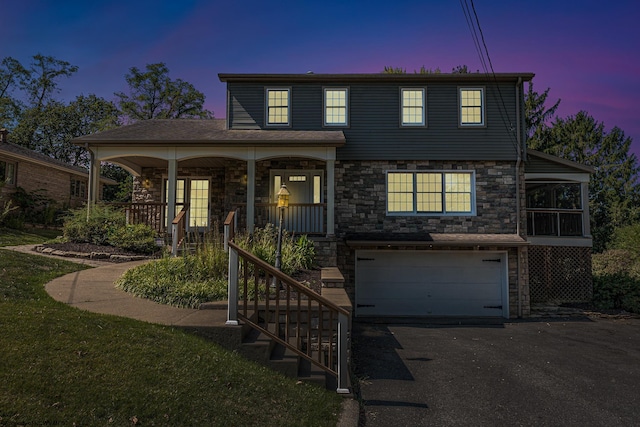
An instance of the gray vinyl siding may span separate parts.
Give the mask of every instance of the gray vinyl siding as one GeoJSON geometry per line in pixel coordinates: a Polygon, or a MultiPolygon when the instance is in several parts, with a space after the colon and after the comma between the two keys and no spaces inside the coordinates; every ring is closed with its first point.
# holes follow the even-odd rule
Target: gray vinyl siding
{"type": "Polygon", "coordinates": [[[567,174],[568,173],[585,173],[585,171],[577,168],[572,168],[571,166],[556,162],[553,162],[549,160],[540,158],[530,154],[526,163],[525,164],[525,173],[567,174]]]}
{"type": "MultiPolygon", "coordinates": [[[[501,83],[498,91],[495,83],[477,84],[458,84],[454,81],[421,85],[414,82],[406,85],[398,83],[363,83],[341,84],[300,83],[291,85],[291,130],[327,130],[323,125],[323,87],[349,87],[349,127],[331,127],[332,131],[340,128],[346,136],[346,145],[337,149],[337,160],[416,160],[421,159],[444,160],[515,160],[517,156],[515,83],[501,83]],[[485,87],[485,127],[459,128],[458,87],[485,87]],[[400,91],[401,87],[424,87],[426,91],[426,127],[402,127],[400,113],[400,91]]],[[[264,89],[270,85],[229,83],[230,114],[229,123],[232,129],[266,129],[264,109],[264,89]]]]}

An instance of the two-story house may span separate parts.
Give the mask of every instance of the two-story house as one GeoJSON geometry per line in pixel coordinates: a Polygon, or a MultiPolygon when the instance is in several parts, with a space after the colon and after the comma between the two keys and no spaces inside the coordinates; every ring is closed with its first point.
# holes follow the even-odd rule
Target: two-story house
{"type": "MultiPolygon", "coordinates": [[[[188,225],[192,230],[206,229],[221,221],[230,209],[240,212],[241,227],[250,230],[277,220],[276,196],[283,183],[291,194],[284,222],[287,230],[314,236],[322,264],[341,268],[357,316],[528,316],[530,309],[530,272],[539,266],[530,266],[528,234],[545,237],[536,244],[542,248],[556,247],[590,248],[586,194],[589,170],[573,163],[526,150],[523,84],[534,78],[532,73],[473,74],[220,74],[219,79],[227,84],[227,120],[161,120],[145,121],[77,139],[91,151],[96,171],[102,159],[118,163],[136,175],[136,200],[167,203],[162,223],[185,204],[189,204],[188,225]],[[552,184],[564,184],[570,193],[558,197],[552,184]],[[535,169],[529,176],[526,168],[530,161],[535,169]],[[562,198],[560,206],[551,198],[562,198]]],[[[577,259],[585,255],[584,250],[566,252],[577,259]]]]}

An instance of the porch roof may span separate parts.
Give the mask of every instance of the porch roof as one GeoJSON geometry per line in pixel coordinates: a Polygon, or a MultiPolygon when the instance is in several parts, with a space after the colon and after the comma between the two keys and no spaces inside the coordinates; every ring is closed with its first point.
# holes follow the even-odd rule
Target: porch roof
{"type": "Polygon", "coordinates": [[[467,247],[480,246],[484,247],[489,246],[515,247],[528,245],[527,241],[517,234],[475,234],[453,233],[428,233],[365,233],[351,234],[346,236],[346,244],[350,246],[384,246],[388,247],[409,246],[469,246],[467,247]]]}
{"type": "Polygon", "coordinates": [[[76,138],[72,142],[83,147],[86,143],[90,146],[108,145],[112,146],[137,144],[138,145],[174,145],[178,144],[191,145],[234,145],[256,146],[263,145],[294,146],[298,144],[334,147],[344,146],[346,140],[342,131],[336,130],[314,131],[276,130],[234,130],[226,129],[226,119],[169,119],[165,120],[146,120],[97,133],[76,138]]]}

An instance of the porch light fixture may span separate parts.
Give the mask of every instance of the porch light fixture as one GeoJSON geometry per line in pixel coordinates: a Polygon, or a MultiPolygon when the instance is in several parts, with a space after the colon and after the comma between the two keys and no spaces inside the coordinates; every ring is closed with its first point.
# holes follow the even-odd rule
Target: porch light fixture
{"type": "Polygon", "coordinates": [[[149,189],[151,186],[151,182],[149,178],[145,178],[142,180],[142,184],[145,189],[149,189]]]}
{"type": "Polygon", "coordinates": [[[283,218],[284,209],[289,207],[289,199],[290,193],[287,188],[285,184],[282,184],[280,189],[277,194],[278,198],[277,206],[279,209],[279,224],[277,245],[275,267],[279,272],[281,269],[281,254],[282,240],[283,218]]]}

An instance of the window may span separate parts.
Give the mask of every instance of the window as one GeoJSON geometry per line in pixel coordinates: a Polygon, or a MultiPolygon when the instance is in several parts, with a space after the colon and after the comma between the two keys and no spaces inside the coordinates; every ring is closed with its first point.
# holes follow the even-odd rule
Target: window
{"type": "Polygon", "coordinates": [[[267,125],[278,126],[288,126],[290,123],[290,89],[286,88],[280,89],[266,89],[267,105],[267,125]]]}
{"type": "Polygon", "coordinates": [[[345,126],[348,124],[347,119],[347,113],[348,91],[346,88],[324,88],[324,101],[325,111],[324,124],[327,126],[345,126]]]}
{"type": "MultiPolygon", "coordinates": [[[[170,224],[173,219],[181,210],[185,204],[189,204],[188,217],[188,229],[209,228],[209,212],[210,202],[209,188],[210,184],[209,179],[178,179],[176,182],[176,201],[175,212],[173,216],[169,218],[167,214],[168,207],[165,207],[165,225],[170,224]]],[[[168,202],[168,188],[169,182],[165,179],[164,200],[168,202]]]]}
{"type": "Polygon", "coordinates": [[[419,172],[389,172],[387,174],[387,212],[391,214],[464,214],[471,215],[475,214],[474,203],[474,172],[443,172],[439,171],[419,172]]]}
{"type": "Polygon", "coordinates": [[[86,191],[86,182],[81,180],[71,179],[71,183],[70,192],[71,196],[80,198],[84,198],[87,196],[86,191]]]}
{"type": "Polygon", "coordinates": [[[531,236],[583,236],[583,218],[581,184],[577,183],[566,182],[562,183],[556,182],[527,182],[526,187],[527,215],[527,234],[531,236]]]}
{"type": "Polygon", "coordinates": [[[401,91],[401,114],[402,118],[401,120],[402,126],[425,126],[425,89],[421,88],[403,88],[401,91]]]}
{"type": "Polygon", "coordinates": [[[0,182],[4,182],[7,185],[15,185],[15,164],[3,161],[0,161],[0,182]]]}
{"type": "Polygon", "coordinates": [[[460,126],[485,126],[484,101],[484,88],[460,88],[460,97],[459,101],[460,109],[460,126]]]}

